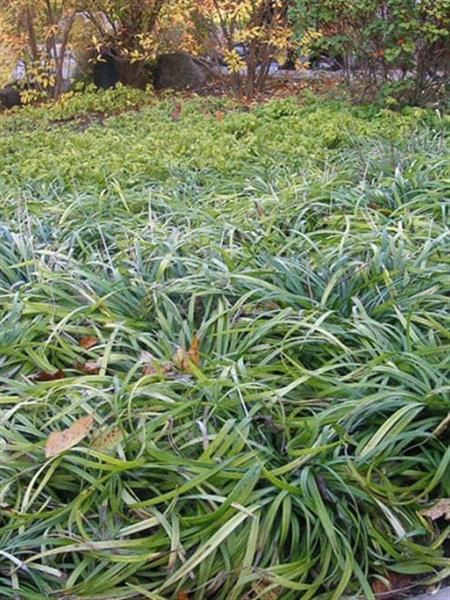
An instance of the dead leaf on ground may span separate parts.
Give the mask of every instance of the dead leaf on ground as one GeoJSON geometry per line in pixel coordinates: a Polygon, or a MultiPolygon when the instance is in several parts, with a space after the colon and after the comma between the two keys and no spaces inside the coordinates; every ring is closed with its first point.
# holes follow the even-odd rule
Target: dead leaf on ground
{"type": "Polygon", "coordinates": [[[219,121],[223,121],[224,117],[224,112],[219,110],[217,110],[215,114],[216,120],[219,121]]]}
{"type": "Polygon", "coordinates": [[[188,596],[187,592],[181,591],[177,593],[177,600],[189,600],[189,596],[188,596]]]}
{"type": "Polygon", "coordinates": [[[174,365],[169,362],[164,362],[160,363],[148,363],[144,365],[143,372],[144,375],[157,375],[161,377],[174,377],[176,374],[174,370],[174,365]]]}
{"type": "Polygon", "coordinates": [[[176,375],[174,366],[171,362],[165,361],[160,361],[155,358],[151,353],[144,351],[141,355],[140,359],[143,364],[143,375],[149,376],[172,377],[176,375]]]}
{"type": "Polygon", "coordinates": [[[58,455],[76,445],[85,438],[92,428],[94,421],[93,415],[87,415],[77,420],[68,428],[61,431],[52,432],[48,437],[45,448],[45,454],[46,458],[53,457],[58,455]]]}
{"type": "Polygon", "coordinates": [[[450,498],[441,498],[436,504],[429,508],[421,511],[422,515],[434,521],[444,516],[446,520],[450,520],[450,498]]]}
{"type": "Polygon", "coordinates": [[[260,219],[263,219],[265,216],[265,211],[261,203],[256,200],[255,199],[254,203],[257,215],[260,219]]]}
{"type": "Polygon", "coordinates": [[[99,374],[101,367],[100,361],[89,361],[85,363],[75,363],[74,368],[86,374],[91,375],[95,375],[99,374]]]}
{"type": "Polygon", "coordinates": [[[275,587],[272,589],[268,590],[269,586],[274,585],[269,581],[262,581],[254,584],[252,590],[251,595],[247,595],[244,600],[251,600],[251,598],[259,597],[265,600],[278,600],[280,597],[281,591],[279,587],[275,587]]]}
{"type": "Polygon", "coordinates": [[[374,593],[379,600],[399,600],[407,596],[411,588],[411,579],[406,575],[389,572],[384,576],[384,580],[378,579],[375,580],[372,585],[372,589],[374,593]]]}
{"type": "Polygon", "coordinates": [[[281,310],[280,305],[275,302],[271,301],[262,301],[264,302],[244,304],[242,307],[242,314],[246,316],[248,315],[259,314],[271,311],[277,310],[281,310]]]}
{"type": "Polygon", "coordinates": [[[41,372],[35,375],[33,379],[38,382],[48,382],[63,379],[66,377],[64,371],[60,370],[58,370],[52,373],[45,372],[41,372]]]}
{"type": "Polygon", "coordinates": [[[103,451],[107,450],[111,450],[120,443],[123,439],[124,435],[122,430],[118,426],[111,429],[103,432],[96,436],[91,445],[92,448],[103,451]]]}
{"type": "Polygon", "coordinates": [[[439,436],[449,427],[450,423],[450,412],[443,420],[434,430],[432,433],[433,436],[439,436]]]}
{"type": "Polygon", "coordinates": [[[94,336],[87,336],[80,339],[79,344],[82,348],[87,349],[89,349],[97,345],[99,342],[98,338],[94,336]]]}
{"type": "Polygon", "coordinates": [[[177,368],[181,371],[189,373],[192,372],[192,366],[199,367],[201,363],[200,350],[200,338],[194,334],[190,348],[186,351],[183,347],[178,347],[173,360],[177,368]]]}
{"type": "Polygon", "coordinates": [[[176,105],[174,109],[173,109],[171,113],[171,117],[173,121],[177,121],[180,120],[182,113],[182,106],[180,105],[176,105]]]}

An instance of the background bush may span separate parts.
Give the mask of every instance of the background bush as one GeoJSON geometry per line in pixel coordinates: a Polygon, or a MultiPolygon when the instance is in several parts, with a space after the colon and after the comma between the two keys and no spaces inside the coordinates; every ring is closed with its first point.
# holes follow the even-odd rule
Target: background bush
{"type": "Polygon", "coordinates": [[[419,2],[415,0],[355,0],[351,2],[344,0],[294,0],[291,12],[291,17],[299,36],[312,27],[318,29],[324,34],[316,43],[318,48],[338,59],[344,69],[347,82],[355,98],[362,99],[377,97],[392,103],[396,102],[422,105],[442,99],[447,91],[450,72],[450,0],[426,0],[419,2]]]}

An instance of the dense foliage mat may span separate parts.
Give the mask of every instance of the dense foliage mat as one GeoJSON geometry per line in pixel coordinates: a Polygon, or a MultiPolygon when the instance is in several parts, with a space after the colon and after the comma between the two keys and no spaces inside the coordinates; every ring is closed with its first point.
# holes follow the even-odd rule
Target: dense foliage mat
{"type": "Polygon", "coordinates": [[[0,118],[0,163],[0,597],[25,599],[228,598],[338,599],[345,596],[373,598],[373,582],[396,573],[437,582],[450,574],[450,560],[445,556],[446,522],[422,514],[424,509],[450,495],[448,432],[449,300],[448,203],[450,192],[450,159],[445,137],[449,118],[417,110],[400,114],[327,102],[276,101],[248,110],[219,99],[196,99],[177,106],[170,98],[117,116],[81,114],[79,104],[32,110],[0,118]]]}

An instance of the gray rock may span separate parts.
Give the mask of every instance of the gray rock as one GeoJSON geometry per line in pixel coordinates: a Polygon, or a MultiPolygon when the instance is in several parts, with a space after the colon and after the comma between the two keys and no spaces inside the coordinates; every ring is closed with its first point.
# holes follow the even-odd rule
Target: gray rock
{"type": "Polygon", "coordinates": [[[20,94],[17,89],[11,86],[8,86],[0,90],[0,107],[8,109],[21,105],[21,99],[20,94]]]}
{"type": "Polygon", "coordinates": [[[450,600],[450,587],[445,587],[438,592],[434,594],[430,593],[425,593],[419,596],[409,599],[412,600],[450,600]]]}
{"type": "Polygon", "coordinates": [[[162,55],[158,58],[154,75],[154,84],[156,89],[190,89],[195,91],[199,91],[204,87],[208,80],[209,70],[203,61],[182,52],[176,52],[162,55]]]}

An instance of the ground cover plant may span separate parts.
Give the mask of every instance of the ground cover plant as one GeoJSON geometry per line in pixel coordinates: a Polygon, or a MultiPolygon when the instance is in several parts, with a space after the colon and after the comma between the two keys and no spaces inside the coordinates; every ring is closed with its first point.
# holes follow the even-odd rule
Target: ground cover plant
{"type": "Polygon", "coordinates": [[[449,495],[448,201],[450,193],[450,158],[446,139],[449,117],[416,109],[400,113],[321,100],[282,99],[248,109],[221,98],[143,100],[120,91],[105,95],[94,113],[76,96],[60,104],[1,117],[0,228],[0,597],[25,599],[250,598],[320,599],[369,598],[393,585],[411,590],[416,581],[438,582],[449,575],[445,513],[449,495]]]}

